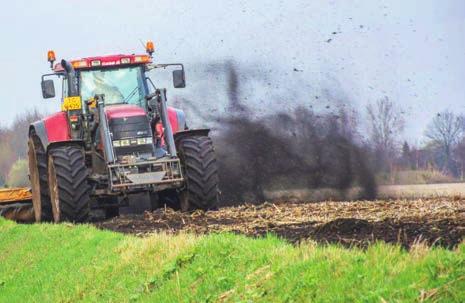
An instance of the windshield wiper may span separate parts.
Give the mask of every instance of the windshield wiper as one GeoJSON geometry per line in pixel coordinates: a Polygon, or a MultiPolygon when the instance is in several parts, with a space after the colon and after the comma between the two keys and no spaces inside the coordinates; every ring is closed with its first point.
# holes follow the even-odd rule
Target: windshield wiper
{"type": "Polygon", "coordinates": [[[129,99],[133,97],[139,90],[139,86],[136,86],[127,97],[126,96],[123,100],[124,103],[127,103],[129,99]]]}

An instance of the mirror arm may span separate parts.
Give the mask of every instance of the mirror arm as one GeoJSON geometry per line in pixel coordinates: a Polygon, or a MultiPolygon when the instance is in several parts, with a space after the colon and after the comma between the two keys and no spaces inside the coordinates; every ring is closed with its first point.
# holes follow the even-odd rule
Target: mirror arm
{"type": "Polygon", "coordinates": [[[149,71],[153,69],[161,68],[165,68],[171,66],[179,66],[184,72],[184,65],[181,63],[169,63],[165,64],[148,64],[146,65],[147,69],[147,71],[149,71]]]}
{"type": "Polygon", "coordinates": [[[62,76],[66,75],[62,72],[58,72],[60,73],[55,73],[43,74],[41,77],[41,81],[44,81],[45,79],[45,77],[54,76],[62,76]]]}

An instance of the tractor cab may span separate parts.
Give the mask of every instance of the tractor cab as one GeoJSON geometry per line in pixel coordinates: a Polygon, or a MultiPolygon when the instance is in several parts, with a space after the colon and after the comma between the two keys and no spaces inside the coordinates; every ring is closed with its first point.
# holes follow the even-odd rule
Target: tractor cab
{"type": "MultiPolygon", "coordinates": [[[[175,88],[181,88],[185,87],[185,79],[184,66],[178,63],[172,64],[153,64],[151,55],[153,52],[153,45],[148,41],[147,48],[148,55],[122,55],[124,54],[84,58],[67,62],[61,62],[54,65],[55,60],[55,55],[54,51],[48,51],[48,61],[50,62],[53,72],[42,76],[42,93],[44,98],[51,98],[55,97],[55,92],[54,85],[52,80],[47,80],[48,77],[55,76],[63,77],[63,106],[66,109],[78,107],[76,103],[71,104],[67,97],[75,96],[79,96],[83,102],[93,99],[95,95],[101,94],[105,95],[105,105],[124,104],[130,104],[146,107],[145,98],[149,93],[155,89],[152,81],[146,76],[146,72],[158,68],[166,68],[170,66],[177,66],[181,69],[173,71],[173,83],[175,88]],[[71,75],[66,68],[66,63],[72,71],[71,75]]],[[[85,108],[85,104],[81,104],[81,108],[85,108]]]]}

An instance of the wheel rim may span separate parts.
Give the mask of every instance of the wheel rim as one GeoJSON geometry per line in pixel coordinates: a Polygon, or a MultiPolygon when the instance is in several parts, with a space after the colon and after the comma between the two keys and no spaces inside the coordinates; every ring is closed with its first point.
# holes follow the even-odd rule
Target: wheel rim
{"type": "Polygon", "coordinates": [[[55,168],[52,157],[50,155],[48,163],[48,172],[50,191],[50,197],[54,222],[60,222],[60,211],[59,198],[57,180],[56,175],[55,168]]]}
{"type": "Polygon", "coordinates": [[[34,215],[36,222],[40,222],[42,214],[41,203],[40,180],[39,172],[34,144],[31,138],[28,143],[28,159],[30,179],[31,184],[32,198],[33,205],[34,215]]]}

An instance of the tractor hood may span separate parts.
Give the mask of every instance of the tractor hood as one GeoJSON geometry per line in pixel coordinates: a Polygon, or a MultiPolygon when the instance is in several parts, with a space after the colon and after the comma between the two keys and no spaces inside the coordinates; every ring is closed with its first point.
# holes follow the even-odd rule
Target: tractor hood
{"type": "Polygon", "coordinates": [[[123,105],[114,105],[106,106],[104,110],[107,118],[109,122],[114,119],[123,119],[133,117],[142,116],[146,116],[146,114],[144,110],[140,107],[135,105],[125,104],[121,104],[123,105]]]}

